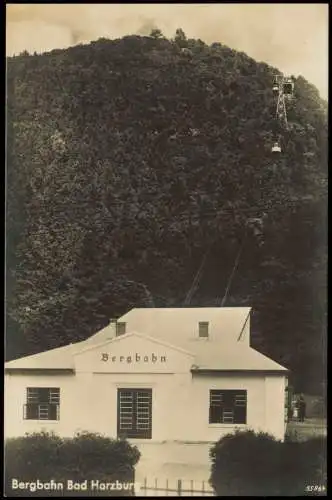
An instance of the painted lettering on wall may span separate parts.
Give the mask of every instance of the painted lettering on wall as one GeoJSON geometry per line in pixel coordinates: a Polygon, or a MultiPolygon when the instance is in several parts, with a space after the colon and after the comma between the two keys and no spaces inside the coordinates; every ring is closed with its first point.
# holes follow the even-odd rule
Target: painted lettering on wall
{"type": "Polygon", "coordinates": [[[159,362],[163,363],[166,362],[166,355],[160,356],[153,353],[150,355],[144,355],[136,353],[134,355],[130,355],[124,356],[126,355],[116,356],[110,353],[102,352],[101,355],[101,361],[106,362],[110,362],[114,363],[118,362],[123,363],[148,363],[150,362],[155,363],[159,362]]]}

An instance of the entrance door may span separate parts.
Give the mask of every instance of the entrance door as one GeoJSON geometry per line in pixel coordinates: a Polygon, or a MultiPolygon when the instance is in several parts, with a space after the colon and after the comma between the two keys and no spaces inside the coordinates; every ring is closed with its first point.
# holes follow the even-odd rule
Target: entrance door
{"type": "Polygon", "coordinates": [[[152,389],[126,389],[118,389],[117,416],[117,431],[118,437],[151,439],[152,435],[152,389]]]}

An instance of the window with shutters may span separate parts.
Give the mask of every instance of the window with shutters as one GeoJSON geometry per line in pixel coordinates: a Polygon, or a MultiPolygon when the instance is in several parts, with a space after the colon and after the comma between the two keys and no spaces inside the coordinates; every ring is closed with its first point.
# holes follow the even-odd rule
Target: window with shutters
{"type": "Polygon", "coordinates": [[[24,406],[24,419],[31,420],[59,420],[60,416],[60,388],[51,388],[27,387],[26,402],[24,406]]]}
{"type": "Polygon", "coordinates": [[[246,424],[247,416],[247,390],[210,390],[209,423],[214,424],[214,423],[231,424],[246,424]]]}
{"type": "Polygon", "coordinates": [[[118,437],[151,439],[152,435],[152,389],[118,389],[118,437]]]}
{"type": "Polygon", "coordinates": [[[199,337],[204,338],[208,338],[209,334],[209,322],[199,322],[199,337]]]}

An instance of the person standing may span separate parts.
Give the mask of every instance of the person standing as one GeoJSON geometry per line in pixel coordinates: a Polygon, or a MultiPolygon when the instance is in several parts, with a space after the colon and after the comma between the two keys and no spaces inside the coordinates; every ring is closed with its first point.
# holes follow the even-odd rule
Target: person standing
{"type": "Polygon", "coordinates": [[[292,416],[293,420],[298,420],[298,400],[295,396],[292,401],[292,416]]]}
{"type": "Polygon", "coordinates": [[[298,406],[299,420],[300,422],[304,422],[305,418],[306,410],[306,403],[304,398],[303,395],[301,395],[298,402],[298,406]]]}

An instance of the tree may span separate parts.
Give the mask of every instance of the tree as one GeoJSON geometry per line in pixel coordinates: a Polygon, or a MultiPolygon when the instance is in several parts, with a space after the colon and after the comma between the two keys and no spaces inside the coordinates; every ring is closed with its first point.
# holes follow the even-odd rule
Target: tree
{"type": "Polygon", "coordinates": [[[176,31],[174,40],[176,44],[183,48],[187,46],[187,38],[184,32],[181,28],[178,28],[176,31]]]}
{"type": "Polygon", "coordinates": [[[160,39],[158,38],[163,38],[163,35],[161,30],[157,28],[153,28],[155,29],[152,29],[150,34],[149,36],[153,38],[160,39]]]}
{"type": "MultiPolygon", "coordinates": [[[[189,59],[157,30],[155,38],[132,36],[116,40],[105,40],[26,58],[8,58],[8,93],[7,200],[6,215],[7,237],[7,314],[10,318],[10,335],[25,337],[28,354],[85,338],[131,307],[147,305],[141,287],[129,286],[128,282],[144,283],[154,297],[157,306],[182,306],[208,246],[211,250],[190,305],[218,305],[223,295],[249,219],[258,222],[265,213],[264,224],[250,226],[226,304],[254,306],[253,341],[266,354],[287,365],[306,388],[319,387],[324,376],[319,362],[324,334],[326,298],[322,290],[322,280],[326,273],[326,251],[327,147],[327,109],[314,87],[301,77],[295,80],[295,99],[289,106],[289,119],[293,126],[288,136],[284,155],[277,159],[270,156],[273,120],[272,68],[224,46],[208,46],[197,40],[187,40],[192,54],[189,59]]],[[[15,357],[15,341],[11,338],[11,356],[15,357]]]]}

